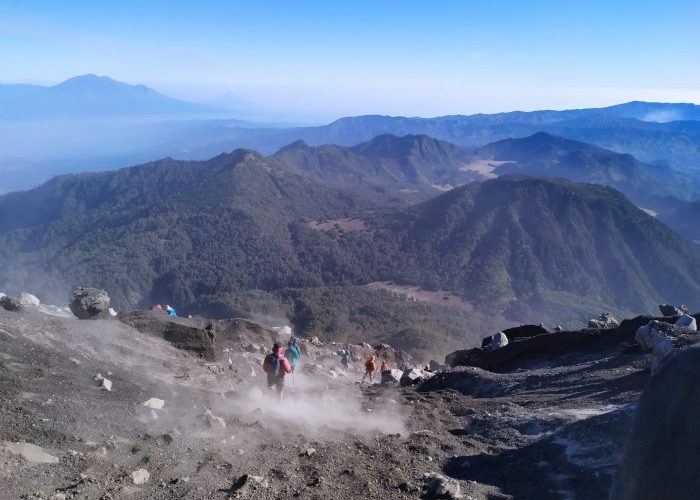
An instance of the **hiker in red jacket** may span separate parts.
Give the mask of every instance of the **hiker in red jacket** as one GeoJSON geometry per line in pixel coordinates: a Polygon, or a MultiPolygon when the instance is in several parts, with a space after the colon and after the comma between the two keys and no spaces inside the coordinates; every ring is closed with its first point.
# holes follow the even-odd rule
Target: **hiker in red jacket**
{"type": "Polygon", "coordinates": [[[369,359],[365,363],[365,372],[360,383],[364,383],[365,379],[369,376],[369,383],[372,385],[373,377],[377,370],[376,359],[376,355],[371,355],[369,359]]]}
{"type": "Polygon", "coordinates": [[[282,399],[284,384],[284,379],[285,375],[292,372],[292,367],[288,360],[284,357],[284,349],[277,343],[275,343],[272,348],[272,352],[265,357],[263,364],[263,369],[267,374],[268,389],[272,389],[276,387],[279,399],[282,399]]]}

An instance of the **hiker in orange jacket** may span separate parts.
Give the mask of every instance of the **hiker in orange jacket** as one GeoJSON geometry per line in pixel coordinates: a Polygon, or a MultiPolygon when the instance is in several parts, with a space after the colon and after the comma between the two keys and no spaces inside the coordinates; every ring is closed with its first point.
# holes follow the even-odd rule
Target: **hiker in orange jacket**
{"type": "Polygon", "coordinates": [[[373,377],[377,370],[376,359],[376,355],[371,355],[369,359],[365,362],[365,372],[361,381],[362,384],[367,376],[369,376],[369,383],[372,384],[373,377]]]}
{"type": "Polygon", "coordinates": [[[292,372],[292,367],[288,360],[284,357],[284,350],[277,342],[273,346],[272,351],[265,357],[262,368],[267,374],[267,380],[268,388],[271,389],[276,388],[279,398],[282,399],[285,375],[292,372]]]}

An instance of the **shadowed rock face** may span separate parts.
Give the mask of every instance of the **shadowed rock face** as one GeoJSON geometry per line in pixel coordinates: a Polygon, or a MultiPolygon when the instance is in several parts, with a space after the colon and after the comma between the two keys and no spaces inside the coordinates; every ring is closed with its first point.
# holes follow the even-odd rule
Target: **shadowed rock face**
{"type": "Polygon", "coordinates": [[[173,318],[159,312],[149,311],[135,311],[119,315],[119,320],[142,333],[163,338],[179,349],[192,352],[205,359],[213,361],[217,359],[216,338],[212,323],[204,328],[193,326],[191,321],[183,318],[173,318]]]}
{"type": "Polygon", "coordinates": [[[667,498],[696,498],[700,487],[700,477],[697,459],[700,449],[700,430],[698,426],[698,409],[700,405],[700,347],[692,347],[675,356],[652,378],[642,395],[634,425],[611,494],[611,500],[647,500],[667,498]]]}

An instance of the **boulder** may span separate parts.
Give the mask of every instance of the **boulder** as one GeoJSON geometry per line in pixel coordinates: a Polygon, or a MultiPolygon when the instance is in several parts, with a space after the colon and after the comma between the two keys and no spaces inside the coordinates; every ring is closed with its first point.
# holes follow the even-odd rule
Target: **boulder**
{"type": "Polygon", "coordinates": [[[426,494],[428,498],[454,498],[452,499],[462,498],[460,491],[460,486],[459,482],[451,478],[449,478],[437,473],[424,473],[423,478],[426,489],[426,494]]]}
{"type": "Polygon", "coordinates": [[[425,371],[419,368],[412,368],[404,371],[400,379],[401,386],[415,385],[424,380],[431,378],[434,374],[430,372],[425,371]]]}
{"type": "Polygon", "coordinates": [[[119,314],[118,318],[121,322],[130,326],[142,333],[163,338],[179,349],[189,351],[209,361],[215,361],[219,355],[216,345],[216,336],[213,323],[209,323],[204,329],[190,324],[187,319],[170,317],[166,315],[150,311],[133,311],[119,314]]]}
{"type": "Polygon", "coordinates": [[[698,423],[698,409],[700,405],[700,346],[688,348],[674,356],[650,379],[640,398],[631,432],[624,448],[623,456],[613,484],[610,500],[696,499],[700,488],[697,455],[700,448],[700,427],[698,423]]]}
{"type": "Polygon", "coordinates": [[[385,371],[381,373],[381,384],[388,384],[398,382],[400,382],[404,372],[400,370],[396,369],[391,369],[385,371]]]}
{"type": "Polygon", "coordinates": [[[489,346],[489,350],[494,350],[508,345],[508,339],[504,332],[498,332],[493,336],[489,346]]]}
{"type": "Polygon", "coordinates": [[[18,299],[7,296],[0,297],[0,307],[8,311],[16,312],[21,310],[22,306],[18,299]]]}
{"type": "Polygon", "coordinates": [[[73,291],[72,299],[70,303],[70,309],[73,314],[80,319],[93,319],[106,318],[110,317],[109,308],[110,299],[106,291],[101,289],[79,287],[73,291]]]}
{"type": "Polygon", "coordinates": [[[690,331],[697,331],[697,323],[694,317],[687,314],[684,314],[675,322],[675,326],[683,327],[690,331]]]}
{"type": "Polygon", "coordinates": [[[650,324],[639,327],[635,335],[635,340],[645,349],[652,351],[652,372],[656,372],[669,355],[673,354],[674,348],[672,339],[654,326],[652,322],[648,323],[650,324]]]}
{"type": "Polygon", "coordinates": [[[18,299],[17,299],[21,306],[26,307],[36,307],[40,305],[40,300],[35,296],[26,292],[19,293],[18,299]]]}

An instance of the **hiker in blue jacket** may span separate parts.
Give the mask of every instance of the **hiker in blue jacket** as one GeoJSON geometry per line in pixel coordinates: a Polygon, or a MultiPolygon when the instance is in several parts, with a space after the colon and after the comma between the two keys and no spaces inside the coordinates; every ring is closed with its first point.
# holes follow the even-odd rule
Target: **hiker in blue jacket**
{"type": "Polygon", "coordinates": [[[298,345],[298,339],[293,338],[288,342],[288,347],[284,354],[284,355],[290,363],[293,371],[298,364],[301,354],[298,345]]]}

